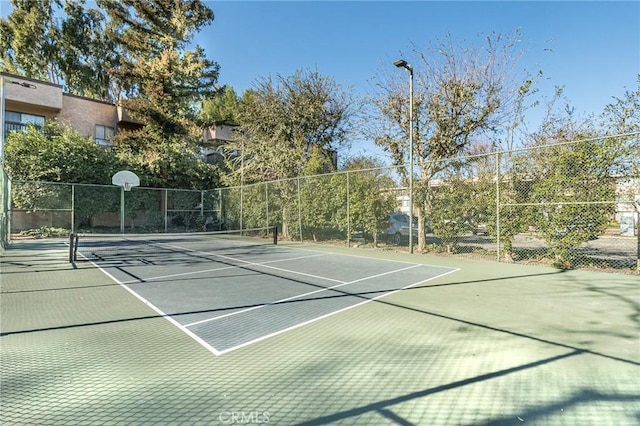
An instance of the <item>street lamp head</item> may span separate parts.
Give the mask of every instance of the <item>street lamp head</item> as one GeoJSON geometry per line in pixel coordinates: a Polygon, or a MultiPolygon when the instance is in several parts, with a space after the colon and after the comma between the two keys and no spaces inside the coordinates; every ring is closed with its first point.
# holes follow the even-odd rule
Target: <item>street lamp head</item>
{"type": "Polygon", "coordinates": [[[412,71],[413,70],[411,66],[404,60],[401,59],[394,62],[395,67],[404,68],[410,71],[412,71]]]}

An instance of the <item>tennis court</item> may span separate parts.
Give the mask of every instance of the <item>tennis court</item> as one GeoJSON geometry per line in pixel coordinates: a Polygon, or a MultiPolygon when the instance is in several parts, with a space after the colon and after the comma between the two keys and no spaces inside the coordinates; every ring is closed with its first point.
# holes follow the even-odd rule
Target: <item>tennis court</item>
{"type": "Polygon", "coordinates": [[[234,239],[218,240],[169,237],[141,245],[134,241],[104,245],[88,241],[79,253],[92,261],[68,262],[69,249],[65,240],[14,241],[2,257],[2,381],[1,410],[7,424],[418,424],[636,424],[640,419],[640,288],[637,276],[583,271],[564,271],[542,267],[427,256],[379,250],[358,250],[320,245],[240,244],[234,239]]]}
{"type": "Polygon", "coordinates": [[[382,261],[324,252],[309,252],[270,244],[272,238],[241,237],[226,233],[210,233],[201,235],[152,237],[151,242],[143,235],[137,239],[129,236],[115,242],[112,238],[97,239],[93,236],[83,245],[80,241],[80,250],[86,253],[86,257],[114,280],[215,354],[219,355],[330,316],[455,271],[455,269],[393,261],[382,261]]]}

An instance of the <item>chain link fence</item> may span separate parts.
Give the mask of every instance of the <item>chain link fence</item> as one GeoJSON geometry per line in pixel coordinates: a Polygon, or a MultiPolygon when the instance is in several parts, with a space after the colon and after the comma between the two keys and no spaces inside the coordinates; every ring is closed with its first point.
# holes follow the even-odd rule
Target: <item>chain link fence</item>
{"type": "Polygon", "coordinates": [[[586,268],[638,273],[639,268],[640,146],[636,135],[617,138],[595,139],[422,163],[414,169],[414,191],[411,198],[407,190],[407,167],[391,167],[349,171],[209,190],[162,189],[138,187],[127,193],[117,186],[11,181],[2,175],[2,227],[4,235],[21,236],[67,235],[71,232],[192,232],[210,230],[259,228],[279,224],[281,239],[376,247],[382,249],[407,250],[408,220],[404,231],[392,223],[391,212],[408,212],[409,199],[412,198],[415,219],[414,240],[418,251],[451,256],[490,258],[500,261],[548,264],[563,268],[586,268]]]}
{"type": "MultiPolygon", "coordinates": [[[[640,271],[638,230],[640,201],[640,144],[635,136],[590,139],[504,152],[498,152],[423,163],[414,172],[414,189],[412,201],[417,222],[414,241],[420,251],[452,256],[492,258],[498,261],[547,264],[562,268],[584,268],[626,272],[640,271]]],[[[281,237],[294,241],[311,241],[395,249],[406,249],[407,238],[394,228],[389,215],[395,211],[408,212],[407,172],[403,166],[366,170],[348,171],[223,189],[224,217],[240,227],[271,223],[282,224],[281,237]]]]}
{"type": "Polygon", "coordinates": [[[130,191],[125,191],[120,187],[109,185],[78,184],[24,181],[12,181],[9,212],[7,225],[13,238],[34,236],[43,237],[68,235],[73,232],[117,233],[192,232],[207,230],[216,230],[221,228],[221,207],[220,190],[189,190],[148,188],[140,187],[130,191]]]}

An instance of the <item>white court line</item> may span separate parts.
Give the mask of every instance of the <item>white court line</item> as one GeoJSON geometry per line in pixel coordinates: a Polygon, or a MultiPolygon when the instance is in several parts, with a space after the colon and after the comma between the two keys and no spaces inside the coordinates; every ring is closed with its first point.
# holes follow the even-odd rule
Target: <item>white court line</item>
{"type": "MultiPolygon", "coordinates": [[[[334,315],[390,295],[395,293],[452,273],[459,271],[460,268],[453,269],[442,274],[408,285],[396,290],[363,301],[354,305],[346,307],[278,331],[221,351],[218,350],[196,334],[184,326],[150,302],[130,288],[93,261],[90,262],[106,275],[164,318],[193,339],[210,352],[217,356],[222,355],[241,348],[261,341],[329,317],[334,315]]],[[[235,260],[250,264],[251,262],[220,255],[174,246],[188,251],[197,252],[235,260]]],[[[403,263],[413,265],[402,270],[420,266],[431,266],[420,264],[411,264],[410,262],[392,261],[398,263],[403,263]]],[[[336,280],[329,279],[327,280],[339,282],[339,286],[347,284],[336,280]]],[[[355,281],[361,281],[365,279],[369,279],[372,277],[367,277],[355,281]]],[[[287,271],[280,268],[270,267],[283,271],[287,271]]],[[[316,253],[327,254],[323,252],[312,251],[316,253]]],[[[301,275],[314,276],[312,275],[300,273],[301,275]]],[[[353,256],[366,259],[366,257],[358,256],[353,256]]],[[[380,260],[393,261],[386,259],[375,259],[380,260]]],[[[288,271],[292,273],[298,273],[295,271],[288,271]]],[[[317,278],[326,279],[323,276],[317,278]]],[[[264,307],[262,305],[254,308],[264,307]]],[[[391,272],[398,272],[399,270],[391,272]]]]}
{"type": "MultiPolygon", "coordinates": [[[[186,251],[218,257],[225,259],[243,263],[248,266],[254,265],[255,262],[248,261],[240,259],[211,252],[207,252],[183,247],[175,245],[168,245],[166,246],[177,248],[186,251]]],[[[266,268],[273,269],[282,272],[286,272],[298,275],[329,281],[340,283],[345,283],[342,281],[317,275],[309,274],[297,271],[271,266],[264,264],[258,265],[266,268]]]]}
{"type": "Polygon", "coordinates": [[[262,336],[258,338],[224,350],[218,351],[219,355],[222,355],[230,352],[250,345],[301,327],[346,311],[352,309],[398,292],[432,280],[438,278],[442,277],[460,270],[460,268],[456,268],[445,273],[408,285],[396,290],[363,301],[354,305],[343,308],[297,324],[270,334],[262,336]]]}
{"type": "MultiPolygon", "coordinates": [[[[127,281],[123,281],[123,284],[127,284],[152,281],[162,279],[179,277],[199,274],[218,271],[222,270],[238,268],[240,266],[234,265],[230,266],[227,266],[196,271],[172,274],[152,277],[141,279],[131,280],[127,281]]],[[[274,260],[263,262],[252,262],[248,265],[262,265],[272,263],[295,260],[307,258],[331,255],[330,253],[301,256],[290,258],[274,260]]]]}
{"type": "Polygon", "coordinates": [[[203,339],[175,320],[168,314],[167,314],[123,283],[104,269],[99,265],[92,261],[90,262],[106,275],[129,292],[146,305],[152,309],[162,317],[163,317],[179,329],[185,333],[206,349],[217,356],[222,354],[203,339]]]}
{"type": "Polygon", "coordinates": [[[349,282],[342,282],[334,286],[319,289],[309,292],[281,299],[249,308],[223,315],[210,318],[187,324],[185,324],[185,327],[189,327],[200,324],[213,321],[250,311],[268,306],[269,306],[304,297],[325,291],[329,291],[340,287],[371,279],[376,278],[390,274],[400,272],[420,266],[419,264],[415,264],[415,265],[400,269],[374,275],[362,278],[349,282]]]}

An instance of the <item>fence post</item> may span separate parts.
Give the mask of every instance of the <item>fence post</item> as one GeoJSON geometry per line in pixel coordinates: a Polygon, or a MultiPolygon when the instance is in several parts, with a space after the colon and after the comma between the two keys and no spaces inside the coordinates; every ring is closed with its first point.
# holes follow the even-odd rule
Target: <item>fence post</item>
{"type": "Polygon", "coordinates": [[[297,177],[297,187],[298,209],[298,222],[300,238],[300,242],[303,242],[302,225],[302,218],[301,211],[302,213],[301,204],[301,198],[300,181],[300,177],[297,177]]]}
{"type": "Polygon", "coordinates": [[[13,213],[12,196],[13,191],[11,179],[7,176],[7,192],[8,196],[7,201],[7,230],[6,229],[7,237],[7,243],[11,241],[12,217],[13,213]]]}
{"type": "Polygon", "coordinates": [[[163,192],[164,202],[162,208],[163,208],[163,212],[164,232],[167,233],[168,231],[168,189],[164,188],[163,192]]]}
{"type": "Polygon", "coordinates": [[[640,270],[640,201],[639,201],[636,208],[638,210],[636,213],[635,223],[637,247],[636,250],[636,268],[639,272],[640,270]]]}
{"type": "Polygon", "coordinates": [[[347,181],[346,184],[346,199],[347,221],[347,246],[350,247],[351,234],[351,230],[350,207],[350,173],[351,172],[347,171],[346,176],[347,181]]]}
{"type": "MultiPolygon", "coordinates": [[[[244,188],[244,184],[245,183],[241,182],[240,191],[240,216],[239,220],[240,230],[244,229],[243,228],[243,206],[244,188]]],[[[242,236],[242,231],[241,234],[242,236]]]]}
{"type": "Polygon", "coordinates": [[[496,151],[496,176],[495,174],[496,182],[496,260],[500,263],[500,247],[501,241],[500,234],[500,153],[496,151]]]}
{"type": "Polygon", "coordinates": [[[71,187],[71,233],[73,234],[75,231],[75,184],[72,184],[71,187]]]}
{"type": "Polygon", "coordinates": [[[265,183],[265,198],[266,218],[266,225],[264,225],[268,227],[270,226],[269,215],[269,204],[268,189],[268,185],[266,181],[265,183]]]}
{"type": "Polygon", "coordinates": [[[120,202],[120,233],[124,235],[125,215],[125,211],[124,190],[124,186],[121,186],[120,189],[121,193],[120,202]]]}
{"type": "Polygon", "coordinates": [[[223,207],[222,192],[222,188],[218,188],[218,214],[219,230],[223,229],[224,220],[223,215],[223,207]]]}

